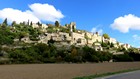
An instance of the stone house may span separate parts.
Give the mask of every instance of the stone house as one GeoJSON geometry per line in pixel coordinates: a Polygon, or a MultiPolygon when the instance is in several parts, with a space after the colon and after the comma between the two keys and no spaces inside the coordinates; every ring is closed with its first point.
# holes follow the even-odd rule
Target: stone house
{"type": "Polygon", "coordinates": [[[116,44],[117,42],[118,41],[114,38],[110,38],[109,41],[111,43],[116,44]]]}
{"type": "MultiPolygon", "coordinates": [[[[97,33],[99,32],[93,33],[92,33],[84,31],[77,31],[75,32],[76,27],[76,23],[75,22],[71,22],[71,23],[66,25],[64,28],[69,28],[70,32],[70,33],[61,32],[59,31],[55,33],[47,33],[46,28],[48,28],[48,25],[44,24],[41,24],[40,26],[37,24],[33,23],[32,26],[34,28],[38,28],[43,31],[44,31],[44,34],[43,34],[38,37],[40,40],[36,42],[41,43],[49,44],[48,43],[48,41],[52,38],[55,42],[56,45],[73,45],[82,46],[87,45],[91,47],[93,47],[97,50],[101,50],[101,51],[103,50],[100,43],[103,41],[104,42],[108,42],[113,43],[116,48],[119,48],[117,47],[122,46],[127,49],[131,47],[129,44],[123,44],[121,43],[117,44],[117,40],[113,38],[106,39],[102,36],[97,33]]],[[[26,37],[21,40],[27,43],[30,43],[31,42],[29,38],[26,37]]],[[[14,40],[17,41],[17,39],[14,40]]]]}
{"type": "Polygon", "coordinates": [[[36,28],[45,29],[49,27],[45,24],[41,24],[41,26],[37,25],[39,24],[33,23],[32,26],[34,28],[36,28]]]}
{"type": "Polygon", "coordinates": [[[86,45],[87,43],[85,37],[85,33],[79,34],[81,33],[74,33],[73,31],[72,36],[72,41],[71,39],[72,43],[72,44],[79,45],[86,45]]]}
{"type": "Polygon", "coordinates": [[[98,32],[94,33],[91,33],[87,32],[86,34],[88,38],[87,41],[88,44],[91,45],[95,42],[102,42],[102,36],[99,35],[98,32]]]}
{"type": "Polygon", "coordinates": [[[100,43],[99,42],[95,42],[93,46],[94,47],[96,51],[103,51],[103,48],[102,48],[100,43]]]}
{"type": "Polygon", "coordinates": [[[124,47],[127,51],[130,47],[131,49],[131,45],[127,44],[123,44],[122,47],[124,47]]]}

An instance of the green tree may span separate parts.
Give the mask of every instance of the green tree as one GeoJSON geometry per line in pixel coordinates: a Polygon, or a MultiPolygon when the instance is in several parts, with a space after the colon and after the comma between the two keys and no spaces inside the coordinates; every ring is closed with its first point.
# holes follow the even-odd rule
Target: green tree
{"type": "Polygon", "coordinates": [[[110,47],[114,47],[114,45],[111,41],[110,47]]]}
{"type": "Polygon", "coordinates": [[[30,40],[36,41],[40,39],[37,38],[41,32],[39,29],[35,29],[31,28],[29,32],[30,36],[30,40]]]}
{"type": "Polygon", "coordinates": [[[4,45],[5,44],[12,44],[13,42],[14,37],[15,37],[13,33],[12,33],[8,27],[7,27],[3,30],[4,29],[0,28],[0,44],[4,45]]]}
{"type": "Polygon", "coordinates": [[[110,38],[108,34],[104,33],[106,34],[103,34],[103,36],[105,39],[109,39],[110,38]]]}
{"type": "Polygon", "coordinates": [[[36,25],[41,26],[41,23],[39,22],[36,23],[38,24],[36,25]]]}
{"type": "Polygon", "coordinates": [[[108,45],[108,44],[102,41],[101,44],[102,47],[107,47],[108,45]]]}
{"type": "Polygon", "coordinates": [[[19,40],[20,40],[25,37],[29,35],[25,32],[20,32],[19,36],[19,40]]]}
{"type": "Polygon", "coordinates": [[[112,59],[113,55],[111,53],[103,51],[102,53],[101,51],[101,55],[100,59],[102,59],[102,61],[108,61],[112,59]]]}
{"type": "Polygon", "coordinates": [[[55,21],[55,26],[58,27],[60,26],[60,23],[57,21],[55,21]]]}
{"type": "Polygon", "coordinates": [[[31,20],[30,24],[32,27],[33,24],[31,20]]]}
{"type": "Polygon", "coordinates": [[[127,54],[123,54],[119,55],[115,55],[114,54],[113,59],[118,62],[122,61],[126,61],[124,62],[129,61],[133,61],[134,59],[127,54]]]}
{"type": "Polygon", "coordinates": [[[92,48],[88,47],[89,46],[85,46],[81,49],[83,49],[83,60],[86,61],[93,62],[97,62],[98,58],[99,57],[101,56],[98,56],[97,52],[92,48]]]}
{"type": "Polygon", "coordinates": [[[55,42],[55,40],[53,40],[52,36],[50,40],[48,40],[48,45],[50,46],[54,44],[55,42]]]}
{"type": "Polygon", "coordinates": [[[3,22],[4,25],[5,23],[6,27],[8,25],[7,21],[7,17],[3,22]]]}
{"type": "Polygon", "coordinates": [[[13,21],[11,25],[14,26],[16,25],[16,21],[13,21]]]}
{"type": "Polygon", "coordinates": [[[29,58],[27,54],[23,51],[19,49],[18,49],[11,51],[9,54],[9,58],[10,58],[12,63],[27,63],[28,62],[28,58],[29,58]]]}
{"type": "Polygon", "coordinates": [[[3,30],[5,30],[8,24],[7,21],[7,17],[3,22],[1,26],[3,30]]]}

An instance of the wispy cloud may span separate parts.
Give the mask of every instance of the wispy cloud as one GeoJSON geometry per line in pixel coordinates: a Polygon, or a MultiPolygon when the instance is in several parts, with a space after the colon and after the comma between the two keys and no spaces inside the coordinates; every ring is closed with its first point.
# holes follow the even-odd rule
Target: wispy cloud
{"type": "Polygon", "coordinates": [[[113,24],[111,24],[111,27],[114,29],[118,30],[123,33],[125,33],[129,32],[130,29],[135,30],[140,30],[140,17],[138,17],[132,14],[127,14],[129,15],[126,15],[119,17],[115,19],[113,24]]]}
{"type": "Polygon", "coordinates": [[[96,26],[91,29],[92,34],[93,33],[98,32],[100,34],[104,33],[103,32],[102,28],[101,30],[102,24],[101,26],[100,24],[96,26]]]}
{"type": "Polygon", "coordinates": [[[132,36],[135,41],[140,41],[140,36],[139,36],[136,34],[132,36]]]}
{"type": "Polygon", "coordinates": [[[36,22],[41,21],[39,22],[44,21],[48,21],[53,22],[57,20],[59,21],[60,19],[64,18],[64,16],[61,12],[61,11],[56,9],[53,5],[47,4],[34,3],[34,4],[29,5],[29,7],[31,10],[22,11],[17,9],[9,8],[5,8],[1,10],[0,11],[0,19],[5,19],[5,18],[9,19],[7,20],[11,22],[13,21],[17,21],[17,23],[30,20],[31,21],[36,22]]]}
{"type": "Polygon", "coordinates": [[[140,43],[140,36],[136,34],[132,36],[133,40],[134,41],[130,41],[134,43],[132,44],[135,44],[136,47],[140,47],[140,46],[138,46],[140,43]]]}
{"type": "Polygon", "coordinates": [[[33,16],[34,15],[41,20],[45,21],[49,21],[53,22],[57,20],[59,20],[65,16],[61,13],[61,11],[56,9],[53,5],[45,4],[35,3],[30,5],[29,6],[32,11],[33,16]]]}

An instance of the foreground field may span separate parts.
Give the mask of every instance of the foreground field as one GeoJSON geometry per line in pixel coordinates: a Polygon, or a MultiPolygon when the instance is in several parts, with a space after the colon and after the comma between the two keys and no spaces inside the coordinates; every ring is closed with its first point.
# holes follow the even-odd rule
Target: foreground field
{"type": "Polygon", "coordinates": [[[79,76],[83,76],[96,74],[100,74],[110,72],[114,72],[124,70],[131,69],[135,69],[140,68],[140,62],[120,62],[116,63],[98,63],[93,64],[89,63],[83,64],[36,64],[20,65],[0,65],[0,78],[3,79],[69,79],[79,76]]]}

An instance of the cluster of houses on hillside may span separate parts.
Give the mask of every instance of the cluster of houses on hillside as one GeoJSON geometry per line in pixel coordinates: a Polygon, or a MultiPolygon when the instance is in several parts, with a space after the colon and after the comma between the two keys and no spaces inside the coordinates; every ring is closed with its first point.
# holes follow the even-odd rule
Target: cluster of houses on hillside
{"type": "MultiPolygon", "coordinates": [[[[70,29],[70,33],[63,32],[59,32],[59,30],[58,28],[58,32],[52,33],[47,32],[48,25],[44,24],[41,24],[40,26],[36,24],[32,24],[32,27],[35,28],[40,28],[44,33],[43,35],[39,35],[38,39],[39,37],[39,40],[35,42],[39,43],[43,43],[48,44],[48,41],[52,39],[53,40],[56,42],[53,44],[58,45],[68,45],[66,46],[70,45],[83,46],[87,45],[91,47],[93,47],[97,50],[103,50],[102,45],[101,47],[101,42],[106,42],[113,43],[114,45],[114,47],[119,48],[121,46],[125,48],[125,49],[129,49],[131,46],[128,44],[119,43],[116,39],[109,37],[111,38],[107,39],[100,35],[99,34],[98,32],[94,33],[86,32],[87,31],[82,31],[78,30],[77,32],[73,31],[76,29],[76,23],[74,22],[70,22],[72,23],[65,25],[67,26],[62,26],[66,28],[70,28],[69,31],[70,29]]],[[[22,38],[22,42],[23,41],[26,43],[31,43],[35,41],[31,41],[29,38],[25,37],[27,38],[22,38]]]]}

